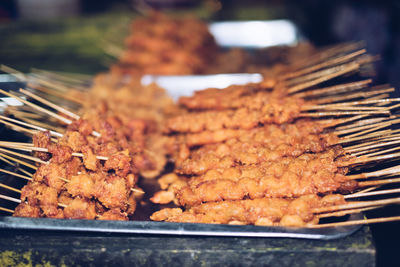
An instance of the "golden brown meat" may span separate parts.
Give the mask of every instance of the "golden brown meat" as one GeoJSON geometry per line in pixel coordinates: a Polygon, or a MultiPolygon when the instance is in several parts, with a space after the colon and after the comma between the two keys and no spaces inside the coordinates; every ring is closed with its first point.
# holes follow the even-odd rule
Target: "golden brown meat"
{"type": "Polygon", "coordinates": [[[327,205],[344,204],[345,202],[343,196],[335,195],[335,201],[328,204],[316,195],[306,195],[295,199],[269,198],[262,198],[251,200],[223,201],[203,204],[192,207],[184,212],[180,208],[172,209],[164,209],[154,213],[151,217],[152,220],[159,221],[177,222],[198,223],[231,224],[251,224],[268,226],[271,225],[276,225],[300,227],[310,224],[317,224],[318,220],[312,211],[313,208],[322,207],[327,205]]]}
{"type": "Polygon", "coordinates": [[[64,217],[67,219],[95,219],[96,217],[95,204],[91,201],[81,198],[77,197],[72,200],[71,201],[65,209],[64,207],[64,217]]]}

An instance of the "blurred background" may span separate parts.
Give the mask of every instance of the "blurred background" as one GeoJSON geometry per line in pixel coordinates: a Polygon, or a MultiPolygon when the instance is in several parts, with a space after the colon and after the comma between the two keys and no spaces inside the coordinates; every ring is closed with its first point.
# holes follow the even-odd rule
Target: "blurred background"
{"type": "Polygon", "coordinates": [[[191,13],[206,20],[218,21],[225,20],[255,20],[290,19],[298,26],[303,36],[317,46],[346,41],[365,40],[369,53],[381,55],[382,60],[377,63],[377,82],[389,82],[399,88],[400,78],[397,72],[400,66],[400,20],[398,16],[400,9],[400,0],[383,1],[373,0],[358,1],[354,0],[341,0],[333,1],[311,0],[298,1],[294,0],[271,0],[267,1],[255,0],[241,1],[237,0],[72,0],[0,0],[0,62],[26,72],[31,66],[54,70],[93,73],[106,69],[114,59],[111,51],[114,47],[107,47],[108,43],[121,45],[129,29],[129,22],[149,7],[171,13],[191,13]]]}
{"type": "MultiPolygon", "coordinates": [[[[302,37],[317,46],[321,46],[350,41],[365,41],[369,53],[380,55],[382,59],[376,62],[377,75],[375,79],[375,83],[389,83],[400,89],[400,18],[399,20],[400,0],[379,1],[375,0],[338,0],[334,1],[314,0],[272,0],[268,1],[250,0],[113,0],[0,0],[0,64],[8,65],[21,71],[28,71],[33,67],[50,70],[94,74],[105,70],[115,61],[118,50],[123,48],[123,40],[128,34],[131,20],[146,12],[150,8],[173,14],[191,13],[207,21],[290,19],[298,28],[302,37]]],[[[399,224],[384,224],[373,226],[374,237],[378,248],[378,265],[384,266],[394,265],[395,254],[399,249],[400,232],[398,228],[399,224]]],[[[383,212],[389,213],[396,209],[390,207],[383,212]]],[[[394,94],[399,97],[399,91],[394,94]]]]}

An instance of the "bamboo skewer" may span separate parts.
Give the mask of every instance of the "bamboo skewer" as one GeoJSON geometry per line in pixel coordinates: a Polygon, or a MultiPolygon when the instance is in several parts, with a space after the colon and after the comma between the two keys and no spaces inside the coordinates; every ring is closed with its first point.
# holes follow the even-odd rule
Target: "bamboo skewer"
{"type": "Polygon", "coordinates": [[[373,196],[381,195],[390,194],[400,193],[400,189],[398,188],[394,189],[391,189],[375,191],[370,192],[358,193],[344,196],[345,199],[354,198],[364,197],[373,196]]]}
{"type": "Polygon", "coordinates": [[[377,180],[369,181],[360,182],[358,183],[359,187],[363,187],[372,186],[388,184],[393,183],[398,183],[400,182],[400,178],[394,178],[392,179],[377,180]]]}
{"type": "Polygon", "coordinates": [[[3,153],[0,153],[0,156],[6,158],[15,162],[21,164],[30,168],[34,170],[38,169],[37,168],[37,167],[28,163],[24,161],[22,161],[18,159],[14,158],[3,153]]]}
{"type": "Polygon", "coordinates": [[[53,112],[43,108],[37,105],[23,99],[19,97],[0,89],[0,93],[1,93],[7,96],[14,98],[27,105],[50,116],[51,116],[67,124],[71,124],[72,122],[71,120],[57,114],[53,112]]]}
{"type": "Polygon", "coordinates": [[[282,76],[282,80],[286,80],[295,78],[302,75],[327,67],[344,63],[349,60],[362,54],[366,53],[366,49],[362,49],[349,54],[345,55],[341,57],[331,59],[321,63],[313,65],[309,67],[293,72],[287,74],[282,76]]]}
{"type": "Polygon", "coordinates": [[[325,75],[319,78],[296,85],[288,89],[288,93],[292,94],[310,87],[337,77],[356,70],[361,66],[357,63],[352,62],[348,64],[335,67],[331,74],[325,75]]]}
{"type": "Polygon", "coordinates": [[[19,91],[40,102],[62,113],[76,120],[80,119],[80,116],[60,106],[54,104],[45,99],[34,94],[26,90],[22,89],[19,90],[19,91]]]}
{"type": "Polygon", "coordinates": [[[19,126],[15,124],[13,124],[4,120],[1,120],[0,118],[0,123],[1,123],[10,127],[14,130],[20,132],[29,133],[27,134],[34,135],[38,133],[38,131],[36,130],[32,130],[19,126]]]}
{"type": "Polygon", "coordinates": [[[379,208],[381,208],[384,206],[371,206],[373,207],[362,208],[356,209],[344,210],[336,212],[327,213],[319,214],[318,217],[319,218],[339,217],[340,217],[351,214],[358,213],[379,208]]]}
{"type": "Polygon", "coordinates": [[[347,178],[352,180],[355,179],[363,179],[372,177],[376,177],[381,176],[399,174],[400,172],[400,165],[398,166],[392,167],[381,170],[376,171],[372,172],[365,173],[352,175],[346,176],[347,178]]]}
{"type": "Polygon", "coordinates": [[[317,100],[312,101],[318,104],[324,104],[337,102],[347,100],[359,98],[367,98],[371,100],[373,98],[377,100],[389,97],[389,95],[385,93],[396,91],[395,90],[394,88],[390,88],[386,89],[383,89],[374,91],[366,92],[359,92],[351,94],[342,95],[335,97],[327,96],[329,97],[320,98],[317,100]]]}
{"type": "Polygon", "coordinates": [[[7,189],[11,191],[18,192],[16,193],[21,193],[21,190],[8,186],[4,184],[0,183],[0,187],[7,189]]]}
{"type": "Polygon", "coordinates": [[[16,203],[20,203],[23,202],[19,199],[18,199],[4,195],[0,194],[0,199],[3,199],[11,201],[16,203]]]}
{"type": "Polygon", "coordinates": [[[352,209],[357,208],[363,208],[372,206],[385,205],[391,204],[400,203],[400,197],[396,197],[398,198],[393,198],[381,200],[367,201],[351,203],[348,203],[339,205],[335,205],[317,208],[315,208],[311,211],[314,213],[320,213],[331,212],[335,211],[352,209]]]}
{"type": "Polygon", "coordinates": [[[14,213],[14,211],[0,206],[0,210],[3,211],[11,213],[14,213]]]}
{"type": "Polygon", "coordinates": [[[354,90],[358,90],[363,88],[369,84],[372,83],[372,79],[368,79],[368,80],[359,81],[350,83],[336,85],[329,87],[308,91],[297,93],[296,92],[296,96],[305,98],[308,97],[314,97],[322,95],[336,93],[353,91],[354,90]]]}
{"type": "Polygon", "coordinates": [[[0,172],[8,174],[14,176],[25,179],[31,181],[32,179],[31,177],[18,174],[19,173],[16,173],[3,169],[0,168],[0,172]]]}
{"type": "Polygon", "coordinates": [[[12,162],[5,158],[0,155],[0,160],[12,166],[16,167],[16,171],[20,171],[24,173],[26,175],[30,177],[34,176],[33,175],[33,174],[19,167],[18,164],[12,162]]]}
{"type": "Polygon", "coordinates": [[[342,222],[332,223],[322,224],[314,225],[310,225],[306,227],[312,228],[316,228],[333,227],[337,227],[354,225],[367,224],[380,223],[387,222],[391,222],[400,220],[400,216],[395,216],[391,217],[379,218],[370,219],[358,220],[342,222]]]}
{"type": "MultiPolygon", "coordinates": [[[[0,142],[0,146],[7,147],[13,149],[21,150],[26,151],[32,152],[35,151],[40,152],[44,152],[49,153],[49,150],[46,148],[39,147],[27,146],[13,145],[5,144],[2,142],[0,142]]],[[[70,154],[73,156],[80,157],[84,157],[83,153],[80,153],[74,152],[70,154]]],[[[108,160],[108,157],[102,156],[96,156],[97,159],[102,160],[108,160]]]]}
{"type": "MultiPolygon", "coordinates": [[[[27,123],[14,119],[4,116],[0,115],[0,117],[1,119],[16,123],[39,131],[47,131],[47,129],[40,127],[39,126],[27,123]]],[[[50,130],[49,129],[50,134],[54,135],[52,136],[62,137],[63,135],[63,134],[50,130]]]]}
{"type": "Polygon", "coordinates": [[[13,155],[20,157],[36,162],[43,164],[49,164],[49,162],[44,161],[35,157],[30,156],[23,154],[8,150],[1,148],[0,147],[0,152],[1,152],[13,155]]]}
{"type": "MultiPolygon", "coordinates": [[[[19,97],[9,93],[5,91],[0,89],[0,93],[1,93],[10,97],[12,97],[20,101],[25,104],[34,108],[40,111],[57,119],[67,124],[71,124],[72,122],[72,120],[68,119],[53,112],[43,108],[37,105],[23,99],[19,97]]],[[[98,132],[94,131],[92,133],[95,137],[99,137],[100,135],[98,132]]]]}

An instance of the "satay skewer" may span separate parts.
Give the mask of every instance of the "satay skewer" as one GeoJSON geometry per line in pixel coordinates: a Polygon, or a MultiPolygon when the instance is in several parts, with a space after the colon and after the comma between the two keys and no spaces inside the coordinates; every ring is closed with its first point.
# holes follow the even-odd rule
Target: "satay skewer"
{"type": "Polygon", "coordinates": [[[12,151],[6,149],[0,148],[0,152],[6,153],[9,154],[23,158],[36,162],[43,164],[48,164],[48,162],[35,157],[30,156],[23,154],[12,151]]]}
{"type": "Polygon", "coordinates": [[[63,135],[63,134],[50,130],[40,127],[39,126],[27,123],[14,119],[4,116],[0,115],[0,118],[4,120],[5,120],[19,124],[23,126],[29,127],[36,130],[41,131],[49,131],[53,136],[62,137],[63,135]]]}
{"type": "Polygon", "coordinates": [[[47,100],[28,91],[23,89],[19,89],[20,92],[52,108],[72,118],[76,120],[80,119],[80,116],[58,105],[56,105],[47,100]]]}
{"type": "Polygon", "coordinates": [[[347,226],[354,225],[371,224],[378,223],[391,222],[398,221],[400,220],[400,216],[395,216],[391,217],[377,218],[371,219],[357,220],[341,222],[334,223],[330,223],[314,225],[309,225],[305,227],[313,228],[317,228],[336,227],[347,226]]]}
{"type": "Polygon", "coordinates": [[[400,193],[400,188],[395,188],[397,189],[391,189],[374,191],[370,192],[358,193],[358,192],[354,194],[349,195],[345,195],[344,198],[347,199],[363,197],[376,196],[380,195],[391,194],[400,193]]]}
{"type": "MultiPolygon", "coordinates": [[[[0,89],[0,93],[4,94],[5,95],[16,99],[25,104],[34,108],[39,111],[40,111],[57,119],[67,124],[71,124],[72,122],[73,121],[69,119],[59,115],[51,111],[41,107],[10,93],[0,89]]],[[[94,131],[92,133],[94,137],[99,137],[100,135],[98,132],[94,131]]]]}
{"type": "Polygon", "coordinates": [[[0,153],[0,157],[2,157],[15,162],[19,164],[21,164],[30,168],[34,170],[37,170],[37,167],[31,164],[30,164],[27,162],[17,159],[3,153],[0,153]]]}
{"type": "Polygon", "coordinates": [[[352,209],[357,208],[362,208],[366,207],[384,205],[395,204],[400,203],[400,197],[396,197],[398,198],[393,198],[380,200],[368,201],[362,201],[351,203],[347,203],[345,204],[328,206],[317,208],[312,209],[312,213],[322,213],[331,212],[335,211],[352,209]]]}
{"type": "Polygon", "coordinates": [[[13,214],[14,212],[14,210],[8,209],[0,206],[0,210],[3,211],[8,212],[13,214]]]}
{"type": "Polygon", "coordinates": [[[18,166],[18,164],[12,162],[5,158],[0,155],[0,160],[12,166],[16,167],[16,171],[19,171],[30,177],[34,176],[33,175],[33,174],[29,172],[18,166]]]}
{"type": "MultiPolygon", "coordinates": [[[[35,151],[40,152],[44,152],[49,153],[49,151],[47,148],[28,146],[18,145],[8,144],[1,142],[0,141],[0,146],[1,146],[13,149],[26,151],[31,152],[35,151]]],[[[83,153],[76,152],[72,152],[71,154],[72,156],[81,157],[83,158],[84,157],[83,153]]],[[[96,158],[100,160],[108,160],[109,158],[104,156],[100,156],[96,155],[96,158]]]]}
{"type": "Polygon", "coordinates": [[[340,217],[351,214],[364,212],[365,211],[376,209],[384,207],[385,206],[379,205],[381,206],[375,206],[364,208],[353,209],[337,211],[337,212],[326,213],[318,214],[317,217],[321,219],[322,218],[336,217],[340,217]]]}
{"type": "Polygon", "coordinates": [[[33,180],[32,179],[31,177],[23,175],[13,172],[3,169],[0,168],[0,172],[8,174],[14,176],[25,179],[29,181],[33,180]]]}

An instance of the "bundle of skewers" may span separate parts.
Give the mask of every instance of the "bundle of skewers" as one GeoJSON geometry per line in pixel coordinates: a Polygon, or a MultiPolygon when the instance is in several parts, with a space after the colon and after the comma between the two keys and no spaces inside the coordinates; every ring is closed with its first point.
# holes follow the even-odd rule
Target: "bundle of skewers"
{"type": "MultiPolygon", "coordinates": [[[[21,190],[1,183],[2,187],[20,194],[20,200],[2,194],[0,198],[20,203],[15,210],[8,210],[16,216],[85,219],[128,220],[134,214],[137,202],[144,192],[137,185],[140,179],[157,177],[162,190],[153,194],[152,203],[164,204],[172,202],[181,207],[160,209],[150,217],[156,221],[203,223],[248,224],[275,226],[325,227],[331,224],[318,224],[321,218],[343,216],[400,202],[400,198],[385,198],[385,196],[398,193],[398,189],[381,189],[386,185],[400,182],[400,167],[394,166],[379,169],[381,163],[393,161],[400,157],[395,145],[399,143],[397,131],[390,128],[400,121],[394,113],[400,99],[388,98],[393,89],[388,86],[371,86],[371,79],[347,82],[340,81],[370,72],[370,64],[374,59],[356,44],[344,44],[320,51],[309,57],[297,60],[282,68],[272,68],[261,83],[229,87],[225,89],[208,89],[197,92],[191,97],[182,97],[175,106],[162,90],[153,85],[145,88],[136,81],[114,72],[99,75],[93,79],[93,85],[88,87],[85,80],[68,81],[64,77],[37,72],[30,76],[7,70],[27,83],[28,90],[20,90],[24,97],[4,91],[0,92],[25,104],[21,107],[7,109],[0,122],[33,138],[31,143],[0,141],[1,159],[18,167],[15,172],[1,171],[29,181],[21,190]],[[164,174],[164,168],[168,161],[174,164],[173,173],[164,174]],[[383,196],[378,201],[361,201],[362,197],[383,196]],[[79,114],[68,111],[70,106],[79,107],[79,114]],[[378,170],[366,171],[375,166],[378,170]],[[33,169],[34,175],[25,168],[33,169]]],[[[399,219],[399,217],[375,219],[385,221],[399,219]]],[[[364,220],[344,224],[375,222],[364,220]]]]}
{"type": "MultiPolygon", "coordinates": [[[[374,202],[348,201],[357,197],[394,193],[399,191],[377,191],[366,194],[376,186],[399,182],[398,178],[391,178],[398,175],[399,168],[395,167],[367,172],[361,171],[379,163],[398,158],[397,147],[396,132],[387,128],[400,122],[392,113],[398,106],[398,99],[386,98],[393,89],[385,86],[371,88],[369,80],[338,84],[324,88],[316,87],[321,83],[348,73],[360,71],[371,59],[363,49],[354,51],[353,44],[330,49],[314,56],[315,60],[309,59],[308,63],[299,67],[296,63],[288,67],[275,79],[265,79],[263,83],[244,86],[232,86],[223,90],[209,89],[197,92],[193,97],[180,97],[179,104],[184,110],[183,114],[167,119],[164,131],[171,139],[170,150],[175,166],[175,173],[168,174],[159,180],[162,191],[157,192],[152,199],[153,203],[165,204],[173,202],[182,208],[165,208],[151,215],[152,220],[174,222],[242,224],[296,226],[315,226],[320,218],[345,215],[380,206],[374,202]]],[[[399,197],[382,201],[398,203],[399,197]]]]}

